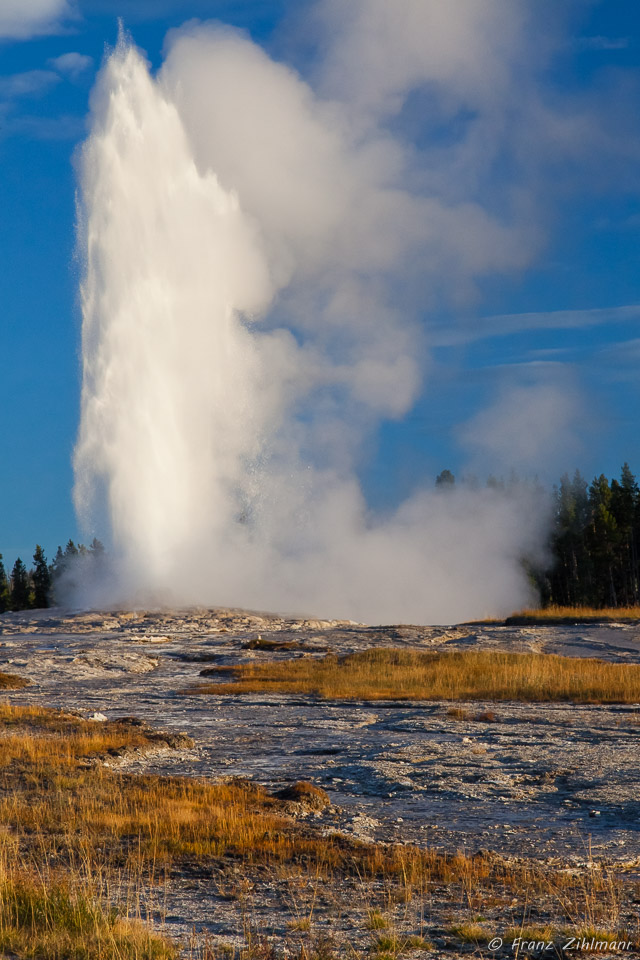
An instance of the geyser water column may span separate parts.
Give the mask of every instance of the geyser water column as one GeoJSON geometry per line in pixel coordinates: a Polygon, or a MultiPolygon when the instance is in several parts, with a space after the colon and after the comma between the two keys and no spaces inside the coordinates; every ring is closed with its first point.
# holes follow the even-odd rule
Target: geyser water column
{"type": "Polygon", "coordinates": [[[184,563],[193,571],[214,543],[221,550],[224,524],[241,508],[239,500],[248,475],[247,465],[258,453],[267,403],[258,401],[262,378],[260,357],[246,326],[249,315],[267,305],[272,290],[255,228],[243,214],[235,196],[221,187],[213,172],[197,170],[176,109],[163,95],[138,51],[122,37],[104,66],[93,94],[91,134],[79,157],[79,250],[86,268],[81,288],[83,375],[80,430],[75,455],[75,501],[80,517],[89,527],[102,497],[106,500],[115,550],[131,600],[137,591],[142,599],[165,599],[184,563]]]}

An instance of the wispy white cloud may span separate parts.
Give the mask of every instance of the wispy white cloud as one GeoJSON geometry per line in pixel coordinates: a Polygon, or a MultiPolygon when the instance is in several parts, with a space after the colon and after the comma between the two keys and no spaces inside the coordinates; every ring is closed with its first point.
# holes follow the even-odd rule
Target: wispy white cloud
{"type": "Polygon", "coordinates": [[[31,139],[52,140],[76,139],[83,131],[83,118],[66,115],[56,116],[38,116],[20,113],[24,108],[22,101],[32,100],[44,96],[53,88],[61,82],[64,75],[68,78],[75,79],[92,64],[93,60],[78,53],[70,53],[49,61],[49,65],[57,69],[47,69],[33,70],[0,77],[0,118],[2,122],[0,129],[0,139],[16,136],[24,136],[31,139]]]}
{"type": "Polygon", "coordinates": [[[19,136],[37,140],[69,140],[76,139],[82,134],[84,126],[82,118],[67,115],[57,116],[40,116],[20,113],[24,106],[22,102],[44,96],[50,90],[61,81],[61,76],[52,70],[33,70],[0,78],[0,139],[5,140],[10,137],[19,136]]]}
{"type": "Polygon", "coordinates": [[[601,382],[606,382],[612,384],[632,384],[637,391],[638,383],[638,367],[640,363],[640,337],[624,339],[612,344],[600,346],[594,359],[597,364],[598,376],[601,382]]]}
{"type": "Polygon", "coordinates": [[[612,323],[622,323],[640,320],[640,303],[621,306],[580,310],[563,310],[494,315],[478,318],[454,325],[443,325],[432,328],[430,342],[432,346],[455,346],[487,339],[531,330],[554,329],[578,329],[612,323]]]}
{"type": "MultiPolygon", "coordinates": [[[[564,465],[565,461],[579,452],[578,425],[582,418],[581,398],[578,389],[567,390],[566,369],[560,365],[545,365],[538,382],[531,382],[524,385],[505,382],[490,405],[480,411],[458,429],[458,439],[461,445],[470,454],[470,467],[477,472],[498,472],[514,467],[528,471],[534,471],[557,464],[564,465]]],[[[531,374],[536,372],[529,364],[531,374]]]]}
{"type": "MultiPolygon", "coordinates": [[[[38,140],[76,140],[81,136],[84,130],[84,122],[82,118],[73,115],[47,116],[22,115],[4,117],[0,130],[0,140],[15,136],[22,136],[29,139],[38,140]]],[[[0,106],[0,118],[2,114],[0,106]]]]}
{"type": "Polygon", "coordinates": [[[27,97],[41,96],[60,81],[60,77],[54,72],[46,70],[33,70],[6,76],[0,76],[0,99],[11,101],[27,97]]]}
{"type": "Polygon", "coordinates": [[[574,41],[574,47],[579,50],[593,50],[597,51],[618,50],[627,49],[630,45],[630,39],[627,37],[610,37],[599,35],[577,37],[574,41]]]}
{"type": "MultiPolygon", "coordinates": [[[[36,118],[21,117],[18,112],[20,102],[24,100],[33,99],[43,96],[62,79],[54,71],[44,70],[33,70],[6,76],[0,76],[0,139],[5,139],[17,134],[28,133],[36,118]]],[[[45,123],[50,123],[50,118],[43,118],[45,123]]]]}
{"type": "Polygon", "coordinates": [[[49,59],[48,64],[59,73],[69,77],[74,80],[89,70],[93,64],[93,58],[78,52],[69,52],[60,56],[49,59]]]}
{"type": "MultiPolygon", "coordinates": [[[[113,0],[82,0],[82,12],[87,16],[108,16],[115,17],[116,13],[123,16],[128,25],[146,21],[156,21],[169,17],[182,14],[185,20],[197,17],[208,18],[213,17],[222,22],[251,24],[265,15],[273,17],[286,9],[288,0],[271,0],[270,4],[262,0],[190,0],[187,6],[184,0],[126,0],[116,5],[113,0]]],[[[296,4],[303,5],[303,0],[297,0],[296,4]]]]}
{"type": "Polygon", "coordinates": [[[35,36],[59,31],[64,21],[68,18],[74,16],[74,10],[68,0],[3,0],[0,4],[0,38],[25,39],[35,36]]]}

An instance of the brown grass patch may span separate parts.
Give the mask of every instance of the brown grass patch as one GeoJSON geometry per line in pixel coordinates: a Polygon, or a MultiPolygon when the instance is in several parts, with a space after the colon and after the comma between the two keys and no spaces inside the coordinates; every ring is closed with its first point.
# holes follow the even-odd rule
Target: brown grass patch
{"type": "Polygon", "coordinates": [[[458,707],[450,707],[446,712],[446,716],[451,719],[461,721],[468,721],[488,723],[495,723],[499,722],[499,718],[492,710],[484,710],[474,714],[467,709],[458,707]]]}
{"type": "Polygon", "coordinates": [[[635,606],[611,608],[597,608],[577,606],[573,607],[568,606],[551,605],[545,608],[534,609],[530,608],[515,612],[508,617],[506,622],[515,624],[528,622],[549,623],[596,622],[605,621],[640,620],[640,606],[635,606]]]}
{"type": "Polygon", "coordinates": [[[499,718],[493,711],[489,710],[485,710],[478,713],[473,719],[478,722],[490,723],[494,723],[499,722],[499,718]]]}
{"type": "Polygon", "coordinates": [[[27,679],[16,675],[0,672],[0,689],[20,689],[30,685],[30,681],[27,679]]]}
{"type": "Polygon", "coordinates": [[[472,719],[472,715],[467,709],[459,707],[450,707],[446,712],[446,716],[451,719],[461,721],[467,721],[472,719]]]}
{"type": "Polygon", "coordinates": [[[580,703],[640,703],[640,665],[611,663],[595,659],[561,657],[556,655],[506,653],[478,650],[426,652],[401,649],[379,648],[341,657],[331,656],[217,668],[216,673],[224,682],[202,684],[185,692],[203,694],[233,694],[262,693],[309,694],[329,699],[398,700],[514,700],[530,702],[565,701],[580,703]]]}
{"type": "Polygon", "coordinates": [[[288,640],[290,641],[263,639],[260,635],[258,637],[242,644],[242,649],[272,651],[303,650],[305,646],[296,640],[288,640]]]}

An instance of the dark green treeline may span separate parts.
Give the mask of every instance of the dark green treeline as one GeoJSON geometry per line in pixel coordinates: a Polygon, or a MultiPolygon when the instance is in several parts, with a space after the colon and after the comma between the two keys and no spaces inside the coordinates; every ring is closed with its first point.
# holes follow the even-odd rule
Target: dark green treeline
{"type": "Polygon", "coordinates": [[[550,544],[553,560],[549,568],[538,580],[543,604],[602,607],[633,606],[639,602],[640,558],[640,490],[629,465],[625,462],[618,480],[609,480],[603,473],[589,484],[577,470],[573,477],[563,476],[558,487],[554,488],[554,525],[550,544]]]}
{"type": "Polygon", "coordinates": [[[33,557],[33,566],[28,570],[21,558],[17,558],[9,575],[6,569],[0,553],[0,612],[39,608],[46,608],[59,601],[65,582],[77,574],[79,568],[77,564],[79,560],[94,567],[104,554],[104,548],[100,541],[94,538],[90,546],[77,545],[70,539],[64,551],[59,546],[53,562],[49,564],[41,546],[37,544],[33,557]]]}

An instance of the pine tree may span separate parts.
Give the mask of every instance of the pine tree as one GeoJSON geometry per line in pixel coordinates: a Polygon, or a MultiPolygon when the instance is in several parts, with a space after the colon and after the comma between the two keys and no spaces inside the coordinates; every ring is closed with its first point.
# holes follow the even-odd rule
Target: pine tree
{"type": "Polygon", "coordinates": [[[54,604],[59,603],[60,599],[57,595],[57,589],[65,569],[65,557],[61,547],[59,544],[54,558],[50,567],[51,585],[51,594],[54,604]]]}
{"type": "Polygon", "coordinates": [[[89,547],[90,553],[97,557],[102,557],[105,552],[104,546],[100,540],[94,537],[89,547]]]}
{"type": "Polygon", "coordinates": [[[445,468],[436,478],[435,483],[436,488],[443,490],[452,489],[455,485],[455,477],[451,471],[445,468]]]}
{"type": "Polygon", "coordinates": [[[39,608],[45,608],[49,606],[51,583],[51,576],[43,550],[41,546],[37,545],[33,556],[34,564],[34,568],[32,572],[32,579],[34,587],[34,607],[39,608]]]}
{"type": "Polygon", "coordinates": [[[101,578],[104,572],[105,566],[105,548],[101,541],[94,537],[88,549],[88,557],[90,564],[91,576],[95,579],[101,578]]]}
{"type": "Polygon", "coordinates": [[[573,504],[573,511],[570,532],[572,557],[573,591],[574,598],[573,603],[580,605],[588,604],[592,586],[592,578],[591,565],[586,540],[586,533],[590,518],[588,494],[588,485],[578,469],[571,480],[571,493],[573,504]]]}
{"type": "Polygon", "coordinates": [[[65,548],[64,555],[65,559],[69,559],[78,555],[79,551],[75,544],[70,538],[65,548]]]}
{"type": "Polygon", "coordinates": [[[28,572],[24,564],[20,558],[17,558],[13,567],[11,577],[11,609],[15,611],[23,610],[28,608],[30,604],[30,585],[28,572]]]}
{"type": "Polygon", "coordinates": [[[0,614],[6,612],[10,607],[10,587],[9,582],[4,565],[2,554],[0,554],[0,614]]]}
{"type": "Polygon", "coordinates": [[[571,606],[586,602],[589,590],[588,579],[589,568],[585,540],[585,531],[588,523],[589,513],[586,482],[577,470],[572,480],[566,473],[561,478],[559,487],[554,487],[554,531],[552,537],[552,548],[555,562],[549,578],[551,586],[551,598],[553,602],[571,606]]]}
{"type": "MultiPolygon", "coordinates": [[[[79,572],[78,568],[80,557],[80,551],[73,541],[69,539],[64,550],[59,567],[56,568],[56,574],[54,585],[57,603],[61,602],[61,598],[66,603],[65,599],[74,593],[79,572]]],[[[58,554],[56,554],[56,566],[58,559],[58,554]]]]}
{"type": "Polygon", "coordinates": [[[594,606],[618,606],[618,600],[614,574],[620,539],[620,533],[613,511],[613,497],[609,482],[605,475],[601,474],[589,487],[589,506],[591,517],[590,524],[587,534],[587,542],[593,565],[594,577],[594,606]]]}
{"type": "Polygon", "coordinates": [[[637,482],[626,461],[621,470],[620,482],[612,481],[612,511],[618,526],[620,538],[617,576],[619,584],[619,590],[626,605],[638,602],[638,561],[637,534],[635,521],[638,501],[640,494],[637,482]]]}
{"type": "Polygon", "coordinates": [[[53,582],[54,581],[59,578],[63,572],[65,564],[65,557],[60,545],[58,545],[56,553],[51,565],[50,570],[53,582]]]}
{"type": "Polygon", "coordinates": [[[492,474],[487,477],[486,483],[486,487],[493,490],[498,491],[504,491],[505,487],[504,480],[497,478],[492,474]]]}

